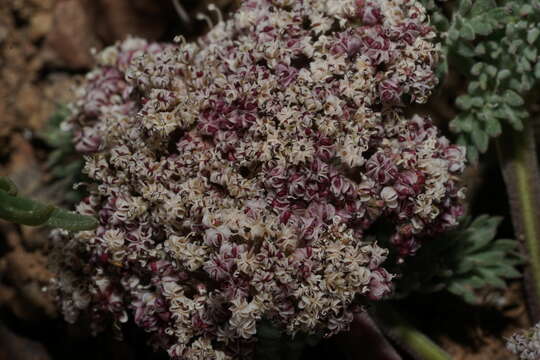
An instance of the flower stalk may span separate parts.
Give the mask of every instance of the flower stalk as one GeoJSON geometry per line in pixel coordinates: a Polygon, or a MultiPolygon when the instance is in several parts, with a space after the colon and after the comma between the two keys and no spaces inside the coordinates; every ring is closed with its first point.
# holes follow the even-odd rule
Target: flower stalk
{"type": "Polygon", "coordinates": [[[515,131],[507,132],[497,142],[497,148],[502,172],[506,186],[514,230],[517,238],[521,241],[522,247],[528,261],[528,265],[525,270],[525,286],[527,294],[529,312],[532,318],[536,322],[540,320],[540,244],[539,240],[540,230],[540,176],[534,136],[534,130],[532,124],[526,123],[524,131],[520,132],[515,131]]]}
{"type": "Polygon", "coordinates": [[[376,317],[385,333],[415,360],[451,360],[452,358],[449,354],[424,334],[408,322],[392,304],[384,304],[380,303],[375,310],[376,317]]]}

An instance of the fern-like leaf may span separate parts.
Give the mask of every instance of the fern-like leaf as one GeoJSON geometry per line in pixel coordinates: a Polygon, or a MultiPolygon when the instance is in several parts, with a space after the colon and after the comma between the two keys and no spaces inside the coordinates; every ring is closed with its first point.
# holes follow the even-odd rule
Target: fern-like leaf
{"type": "Polygon", "coordinates": [[[477,290],[490,287],[495,288],[506,288],[506,280],[516,278],[522,275],[515,267],[523,262],[517,251],[518,241],[509,239],[495,239],[497,230],[502,218],[483,215],[471,222],[435,241],[426,242],[415,257],[410,259],[401,270],[403,277],[397,282],[396,297],[402,297],[414,292],[429,292],[445,290],[461,297],[467,302],[477,304],[482,301],[477,294],[477,290]]]}
{"type": "MultiPolygon", "coordinates": [[[[438,30],[443,32],[442,39],[444,60],[439,70],[441,79],[450,67],[459,71],[468,79],[467,92],[456,98],[456,106],[462,111],[450,122],[450,129],[458,134],[458,142],[467,147],[468,157],[471,162],[476,162],[480,154],[487,151],[490,138],[500,136],[506,124],[519,131],[523,129],[523,122],[530,116],[524,106],[524,97],[540,80],[540,3],[523,0],[502,1],[490,0],[460,0],[455,7],[447,26],[441,26],[445,21],[433,21],[438,30]]],[[[446,17],[443,9],[434,2],[426,0],[425,3],[432,19],[446,17]]]]}

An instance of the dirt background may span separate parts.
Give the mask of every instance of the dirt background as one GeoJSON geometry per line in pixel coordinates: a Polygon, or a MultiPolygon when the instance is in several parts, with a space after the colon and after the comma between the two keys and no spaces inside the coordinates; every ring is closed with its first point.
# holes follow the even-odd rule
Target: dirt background
{"type": "MultiPolygon", "coordinates": [[[[185,13],[177,13],[171,0],[0,0],[0,175],[9,174],[24,194],[54,203],[61,199],[65,187],[55,182],[45,162],[51,150],[38,135],[46,129],[47,121],[59,106],[72,100],[73,90],[93,63],[91,49],[98,50],[130,35],[139,36],[154,40],[171,40],[176,33],[192,38],[206,29],[205,23],[196,20],[195,14],[206,9],[205,1],[182,1],[185,13]]],[[[163,354],[155,353],[144,345],[144,335],[135,330],[128,330],[123,342],[116,341],[109,333],[93,338],[83,324],[69,326],[59,316],[54,301],[45,290],[52,276],[46,267],[47,229],[16,226],[0,221],[0,360],[22,360],[71,359],[73,355],[80,359],[167,359],[163,354]]],[[[438,342],[457,360],[505,360],[513,358],[504,350],[504,339],[516,329],[530,326],[523,301],[521,283],[517,281],[505,292],[492,298],[488,307],[472,307],[446,294],[410,299],[401,307],[411,320],[438,342]]],[[[496,165],[487,162],[483,167],[469,170],[469,182],[477,213],[508,214],[507,204],[481,201],[495,192],[504,193],[504,187],[496,165]],[[490,179],[488,187],[480,190],[477,186],[485,177],[490,179]]],[[[309,350],[306,359],[337,359],[336,343],[342,344],[355,358],[362,359],[362,349],[355,347],[354,334],[347,334],[309,350]]],[[[443,123],[454,115],[450,98],[436,98],[434,115],[443,123]]],[[[235,6],[233,0],[214,1],[225,13],[235,6]]],[[[511,226],[507,222],[501,231],[507,236],[512,236],[511,226]]],[[[460,87],[458,82],[449,86],[460,87]]]]}

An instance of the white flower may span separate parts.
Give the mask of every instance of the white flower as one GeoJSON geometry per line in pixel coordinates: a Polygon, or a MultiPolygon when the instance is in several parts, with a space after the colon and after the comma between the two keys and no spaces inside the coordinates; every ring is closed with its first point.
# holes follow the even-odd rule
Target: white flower
{"type": "Polygon", "coordinates": [[[396,191],[392,187],[388,186],[387,186],[382,189],[382,190],[380,194],[381,197],[385,202],[390,209],[395,209],[398,205],[397,201],[398,199],[398,195],[396,191]]]}

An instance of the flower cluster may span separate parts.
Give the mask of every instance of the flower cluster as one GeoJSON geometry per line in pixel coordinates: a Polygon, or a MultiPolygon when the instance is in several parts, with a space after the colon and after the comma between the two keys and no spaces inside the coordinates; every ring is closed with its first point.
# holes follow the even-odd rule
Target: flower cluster
{"type": "Polygon", "coordinates": [[[346,329],[366,299],[377,300],[389,292],[393,275],[381,267],[389,252],[378,244],[372,231],[374,223],[383,221],[392,233],[391,241],[402,256],[413,254],[424,238],[452,227],[461,213],[459,178],[464,166],[464,149],[450,144],[426,117],[404,118],[403,109],[408,102],[424,103],[437,80],[433,72],[439,55],[422,6],[416,0],[246,0],[229,21],[221,22],[197,43],[153,44],[131,38],[98,54],[98,68],[89,74],[73,107],[75,114],[68,124],[76,135],[76,148],[86,155],[85,171],[94,183],[89,185],[90,196],[77,207],[79,212],[99,217],[99,229],[73,234],[56,232],[51,259],[58,276],[56,284],[66,318],[73,322],[83,310],[92,317],[96,331],[109,319],[122,324],[130,319],[149,333],[153,343],[177,359],[223,359],[248,357],[256,341],[257,321],[265,319],[292,335],[303,332],[331,335],[346,329]]]}
{"type": "Polygon", "coordinates": [[[536,360],[540,358],[540,323],[531,328],[527,330],[519,331],[512,335],[507,341],[506,346],[509,351],[516,355],[518,355],[520,360],[536,360]]]}

